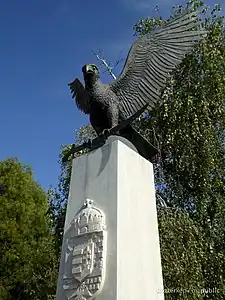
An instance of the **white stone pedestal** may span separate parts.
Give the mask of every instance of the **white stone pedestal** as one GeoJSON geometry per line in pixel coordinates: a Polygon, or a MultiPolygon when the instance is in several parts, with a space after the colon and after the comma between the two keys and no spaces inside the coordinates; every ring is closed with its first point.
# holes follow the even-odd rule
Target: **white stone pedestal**
{"type": "Polygon", "coordinates": [[[161,264],[154,183],[153,168],[152,164],[143,158],[136,152],[120,141],[114,140],[87,155],[74,159],[73,163],[69,198],[66,219],[57,293],[57,300],[75,299],[118,300],[164,300],[161,264]],[[95,297],[85,296],[68,298],[64,288],[63,277],[71,275],[71,262],[68,258],[73,251],[73,245],[68,242],[70,236],[68,232],[71,227],[71,222],[83,205],[85,199],[92,199],[94,207],[101,210],[105,215],[107,238],[107,249],[104,244],[104,250],[106,254],[106,262],[104,267],[105,278],[101,293],[95,297]]]}

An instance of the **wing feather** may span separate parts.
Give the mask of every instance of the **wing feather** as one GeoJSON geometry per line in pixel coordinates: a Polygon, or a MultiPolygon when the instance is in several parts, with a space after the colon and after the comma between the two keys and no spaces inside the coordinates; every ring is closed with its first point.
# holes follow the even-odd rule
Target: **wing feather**
{"type": "Polygon", "coordinates": [[[147,103],[150,107],[154,107],[159,100],[163,88],[165,88],[166,80],[173,69],[181,62],[184,57],[202,37],[206,35],[206,31],[196,29],[200,24],[200,20],[196,11],[186,11],[160,28],[154,29],[134,42],[130,49],[123,69],[120,75],[110,86],[120,101],[120,109],[124,117],[128,117],[133,114],[147,103]]]}
{"type": "Polygon", "coordinates": [[[79,109],[86,114],[90,114],[90,100],[88,92],[85,89],[83,85],[77,77],[74,81],[68,84],[69,85],[72,96],[75,100],[76,104],[78,108],[79,109]]]}

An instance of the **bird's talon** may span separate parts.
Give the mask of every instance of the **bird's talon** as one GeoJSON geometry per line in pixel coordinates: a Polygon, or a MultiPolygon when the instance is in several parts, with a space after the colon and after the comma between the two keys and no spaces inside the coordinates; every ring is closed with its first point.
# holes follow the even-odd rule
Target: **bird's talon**
{"type": "Polygon", "coordinates": [[[110,134],[110,130],[108,129],[104,129],[102,133],[102,134],[106,139],[110,134]]]}
{"type": "Polygon", "coordinates": [[[86,143],[87,143],[87,146],[90,150],[92,146],[92,140],[90,139],[88,139],[86,143]]]}

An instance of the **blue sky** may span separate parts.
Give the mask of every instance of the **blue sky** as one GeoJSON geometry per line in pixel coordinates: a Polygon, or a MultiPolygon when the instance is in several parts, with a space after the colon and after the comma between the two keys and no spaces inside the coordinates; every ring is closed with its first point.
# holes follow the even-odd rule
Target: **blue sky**
{"type": "MultiPolygon", "coordinates": [[[[139,0],[118,0],[108,1],[98,0],[94,1],[88,0],[19,0],[0,0],[0,98],[1,104],[0,113],[0,160],[10,157],[17,157],[21,162],[29,164],[33,168],[35,177],[46,190],[51,185],[55,186],[60,172],[59,165],[57,161],[61,144],[69,144],[73,142],[75,129],[88,122],[88,118],[78,111],[70,95],[67,84],[76,77],[82,78],[81,67],[86,63],[97,63],[92,50],[104,49],[105,58],[114,63],[118,57],[125,57],[133,40],[133,26],[139,19],[156,14],[154,9],[157,4],[162,16],[168,16],[173,4],[185,3],[180,1],[168,0],[153,1],[139,0]]],[[[112,79],[106,74],[101,77],[104,82],[108,82],[112,79]]],[[[122,65],[114,70],[117,76],[122,65]]]]}

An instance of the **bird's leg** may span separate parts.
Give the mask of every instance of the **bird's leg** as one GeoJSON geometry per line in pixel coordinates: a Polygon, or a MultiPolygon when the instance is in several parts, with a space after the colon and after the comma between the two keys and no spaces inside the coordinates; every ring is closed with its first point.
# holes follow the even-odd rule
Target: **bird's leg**
{"type": "Polygon", "coordinates": [[[106,138],[110,136],[111,132],[111,129],[118,125],[119,117],[119,113],[117,104],[113,103],[111,103],[111,106],[107,113],[108,115],[109,120],[109,124],[110,128],[106,129],[103,130],[103,134],[106,138]]]}
{"type": "Polygon", "coordinates": [[[89,138],[86,142],[86,147],[89,149],[93,148],[92,147],[92,140],[90,139],[89,138]]]}
{"type": "Polygon", "coordinates": [[[110,136],[112,128],[118,125],[118,105],[116,103],[112,102],[109,106],[107,110],[107,117],[109,122],[108,125],[109,128],[105,128],[101,133],[100,135],[104,137],[106,139],[110,136]]]}

